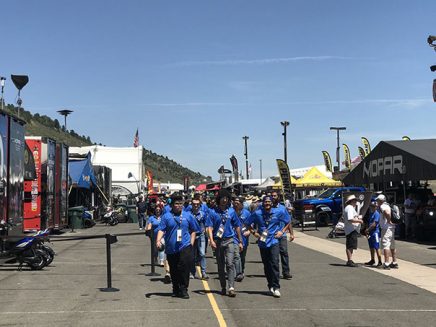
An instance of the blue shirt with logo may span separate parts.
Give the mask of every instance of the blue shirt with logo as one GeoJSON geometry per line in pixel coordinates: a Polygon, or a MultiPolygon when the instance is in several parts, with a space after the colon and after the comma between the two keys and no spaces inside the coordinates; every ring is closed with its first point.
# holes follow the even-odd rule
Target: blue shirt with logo
{"type": "Polygon", "coordinates": [[[159,227],[161,219],[161,215],[158,219],[157,217],[153,215],[154,216],[150,216],[148,222],[149,223],[152,225],[152,229],[154,234],[154,238],[156,241],[158,230],[159,232],[159,227]]]}
{"type": "MultiPolygon", "coordinates": [[[[291,222],[292,220],[292,216],[288,211],[286,207],[284,205],[279,203],[275,208],[279,210],[282,210],[285,215],[289,217],[289,221],[291,222]]],[[[285,232],[281,238],[279,238],[279,240],[284,237],[285,238],[287,238],[287,234],[285,232]]]]}
{"type": "Polygon", "coordinates": [[[197,213],[194,213],[192,210],[190,213],[194,218],[198,224],[200,229],[200,233],[204,234],[205,230],[207,215],[207,213],[206,213],[200,208],[197,213]]]}
{"type": "Polygon", "coordinates": [[[267,234],[268,232],[265,243],[259,240],[258,244],[260,248],[268,248],[275,245],[279,243],[279,239],[275,238],[275,234],[280,231],[290,222],[290,218],[289,214],[287,215],[284,211],[279,208],[273,208],[267,213],[263,207],[255,211],[245,220],[244,225],[248,226],[252,224],[256,224],[260,235],[267,229],[267,234]]]}
{"type": "Polygon", "coordinates": [[[235,232],[234,228],[241,227],[240,221],[234,209],[233,208],[229,208],[223,211],[218,207],[210,210],[206,220],[206,227],[213,227],[213,237],[216,238],[216,235],[221,225],[225,226],[224,227],[224,231],[222,239],[226,238],[230,238],[235,236],[235,232]]]}
{"type": "Polygon", "coordinates": [[[371,236],[375,235],[376,234],[380,235],[380,214],[377,209],[374,212],[370,214],[368,225],[369,226],[375,223],[375,229],[372,229],[369,234],[371,236]]]}
{"type": "MultiPolygon", "coordinates": [[[[249,243],[249,236],[245,237],[242,230],[245,222],[247,218],[251,215],[250,211],[246,209],[242,209],[238,216],[239,220],[241,224],[241,233],[243,245],[245,247],[247,247],[249,243]]],[[[239,240],[236,232],[235,231],[234,239],[234,243],[237,244],[239,243],[239,240]]]]}
{"type": "Polygon", "coordinates": [[[195,220],[190,213],[184,212],[178,215],[174,215],[172,211],[163,215],[160,222],[159,229],[165,233],[165,252],[168,254],[174,254],[179,252],[185,248],[191,245],[191,232],[200,233],[200,228],[195,220]],[[181,242],[177,242],[177,232],[178,228],[182,230],[182,238],[181,242]]]}

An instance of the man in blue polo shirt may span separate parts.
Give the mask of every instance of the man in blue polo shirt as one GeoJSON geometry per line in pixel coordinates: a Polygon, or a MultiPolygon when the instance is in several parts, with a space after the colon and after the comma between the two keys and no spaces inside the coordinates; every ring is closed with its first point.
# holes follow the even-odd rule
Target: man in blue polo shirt
{"type": "Polygon", "coordinates": [[[271,196],[265,196],[261,207],[255,211],[245,220],[244,224],[246,228],[251,229],[251,225],[254,223],[257,227],[257,231],[255,235],[258,239],[258,244],[268,284],[268,288],[272,295],[277,298],[281,296],[280,291],[280,286],[279,255],[280,257],[279,240],[287,229],[290,222],[289,215],[286,215],[282,210],[272,207],[272,200],[271,196]]]}
{"type": "Polygon", "coordinates": [[[183,204],[183,196],[174,193],[171,199],[171,211],[162,216],[157,237],[156,244],[157,248],[161,248],[161,239],[165,236],[165,250],[170,268],[171,277],[173,289],[173,297],[179,297],[185,299],[189,299],[188,289],[189,283],[189,276],[193,262],[193,255],[192,246],[195,241],[196,233],[200,233],[200,229],[196,221],[189,212],[182,212],[183,204]]]}
{"type": "Polygon", "coordinates": [[[209,214],[207,217],[206,224],[209,234],[209,242],[213,250],[215,250],[217,259],[218,271],[221,287],[221,294],[226,295],[226,287],[225,268],[227,271],[228,293],[229,297],[235,297],[236,295],[234,287],[235,278],[234,255],[235,246],[234,245],[234,239],[235,233],[237,234],[239,251],[243,250],[240,222],[238,217],[234,209],[230,208],[231,194],[226,190],[220,190],[217,195],[216,199],[217,207],[210,210],[209,214]]]}
{"type": "Polygon", "coordinates": [[[248,210],[244,208],[245,198],[239,196],[234,198],[232,202],[234,209],[240,221],[241,225],[241,233],[243,245],[243,249],[238,256],[239,246],[239,240],[236,233],[234,238],[235,250],[235,255],[234,262],[236,274],[235,280],[240,283],[244,278],[245,265],[245,261],[247,250],[249,243],[249,239],[250,231],[246,228],[243,225],[245,221],[251,214],[248,210]]]}

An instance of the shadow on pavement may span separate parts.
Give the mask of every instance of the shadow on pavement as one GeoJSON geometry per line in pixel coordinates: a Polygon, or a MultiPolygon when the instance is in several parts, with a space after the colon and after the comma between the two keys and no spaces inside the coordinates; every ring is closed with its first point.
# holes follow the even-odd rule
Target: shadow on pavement
{"type": "Polygon", "coordinates": [[[172,292],[166,293],[161,292],[158,292],[154,293],[146,293],[145,296],[147,298],[151,298],[153,296],[167,297],[171,297],[172,296],[172,292]]]}
{"type": "Polygon", "coordinates": [[[249,275],[245,275],[245,277],[250,278],[265,278],[265,275],[259,275],[251,274],[249,275]]]}
{"type": "Polygon", "coordinates": [[[265,296],[272,297],[270,293],[271,292],[265,291],[237,291],[237,293],[252,295],[260,295],[265,296]]]}
{"type": "Polygon", "coordinates": [[[217,290],[209,290],[211,291],[203,290],[195,290],[191,292],[201,295],[214,294],[221,295],[221,292],[217,290]]]}

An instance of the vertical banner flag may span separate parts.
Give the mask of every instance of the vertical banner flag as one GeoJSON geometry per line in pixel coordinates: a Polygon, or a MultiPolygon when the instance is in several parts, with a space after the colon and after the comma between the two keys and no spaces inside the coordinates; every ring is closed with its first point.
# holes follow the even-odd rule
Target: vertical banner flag
{"type": "Polygon", "coordinates": [[[147,187],[148,193],[153,193],[153,176],[151,171],[147,170],[146,175],[147,173],[147,187]]]}
{"type": "Polygon", "coordinates": [[[325,165],[326,166],[326,170],[330,172],[333,172],[332,167],[331,157],[330,156],[328,152],[326,151],[322,151],[323,156],[325,165]]]}
{"type": "Polygon", "coordinates": [[[186,176],[184,178],[184,192],[187,192],[189,188],[189,178],[190,177],[186,176]]]}
{"type": "Polygon", "coordinates": [[[139,146],[139,130],[137,129],[136,133],[135,133],[133,145],[135,148],[139,146]]]}
{"type": "Polygon", "coordinates": [[[436,79],[434,79],[433,82],[433,97],[435,103],[436,101],[436,79]]]}
{"type": "Polygon", "coordinates": [[[358,149],[359,155],[362,160],[364,159],[366,155],[365,150],[361,147],[359,145],[358,149]]]}
{"type": "Polygon", "coordinates": [[[402,139],[404,141],[410,141],[411,140],[410,137],[407,136],[403,136],[402,139]]]}
{"type": "Polygon", "coordinates": [[[371,151],[371,147],[369,142],[367,138],[365,137],[361,137],[362,142],[364,146],[365,152],[365,156],[367,156],[371,151]]]}
{"type": "Polygon", "coordinates": [[[345,157],[345,161],[344,161],[346,169],[351,169],[351,160],[350,151],[348,145],[344,144],[343,143],[343,148],[345,157]]]}
{"type": "Polygon", "coordinates": [[[276,159],[279,173],[281,181],[282,187],[283,198],[284,202],[287,199],[291,199],[292,195],[291,182],[291,178],[288,165],[287,166],[286,162],[280,159],[276,159]]]}
{"type": "Polygon", "coordinates": [[[233,174],[236,182],[239,180],[238,171],[238,163],[236,158],[233,154],[230,158],[230,160],[232,167],[233,174]]]}

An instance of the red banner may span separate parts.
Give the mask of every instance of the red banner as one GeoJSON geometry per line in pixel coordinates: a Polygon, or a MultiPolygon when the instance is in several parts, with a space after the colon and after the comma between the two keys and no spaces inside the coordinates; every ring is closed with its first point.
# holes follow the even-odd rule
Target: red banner
{"type": "Polygon", "coordinates": [[[147,185],[148,193],[153,193],[153,176],[151,171],[147,170],[147,185]]]}

